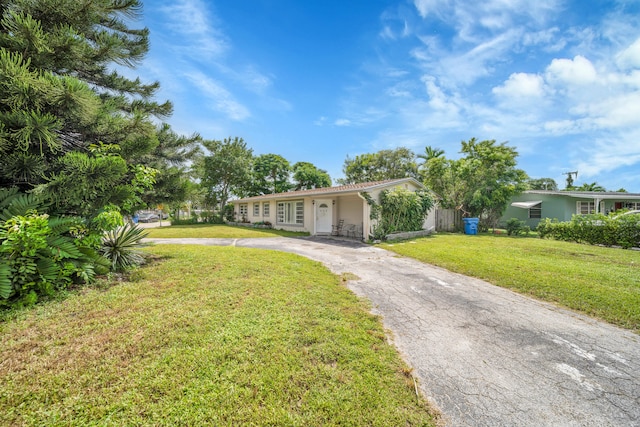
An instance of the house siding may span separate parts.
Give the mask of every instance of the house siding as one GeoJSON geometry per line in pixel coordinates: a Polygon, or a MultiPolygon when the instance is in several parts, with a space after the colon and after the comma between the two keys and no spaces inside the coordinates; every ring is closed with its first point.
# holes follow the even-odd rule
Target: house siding
{"type": "MultiPolygon", "coordinates": [[[[506,222],[513,217],[523,221],[532,228],[537,227],[538,223],[546,218],[552,219],[556,219],[561,222],[570,221],[577,212],[578,202],[595,202],[594,197],[576,197],[575,193],[569,194],[545,194],[542,192],[525,192],[512,198],[500,221],[501,226],[505,226],[506,222]],[[528,218],[529,210],[512,206],[511,203],[516,202],[530,202],[533,201],[542,201],[541,219],[532,219],[528,218]]],[[[597,207],[598,212],[606,214],[616,209],[616,203],[623,203],[631,201],[640,201],[637,194],[628,195],[624,193],[620,193],[620,197],[611,197],[610,192],[607,199],[601,200],[597,207]]]]}
{"type": "MultiPolygon", "coordinates": [[[[418,182],[411,179],[402,179],[397,181],[356,184],[352,186],[321,189],[310,191],[295,192],[261,196],[233,201],[235,214],[239,219],[240,205],[248,205],[249,212],[246,219],[252,222],[263,221],[270,221],[275,228],[291,231],[301,231],[316,234],[315,202],[322,200],[328,201],[332,207],[332,222],[335,226],[342,219],[345,225],[352,224],[358,227],[362,224],[363,238],[367,238],[372,231],[375,224],[370,218],[370,208],[367,202],[359,194],[363,192],[369,193],[373,199],[378,200],[381,192],[385,190],[391,190],[398,187],[413,191],[423,188],[418,182]],[[296,225],[288,224],[281,224],[277,222],[277,207],[279,202],[287,202],[303,200],[303,207],[304,217],[303,224],[296,225]],[[260,215],[253,217],[253,205],[260,202],[260,215]],[[269,215],[264,214],[264,203],[269,203],[269,215]]],[[[428,219],[425,224],[429,223],[428,219]]]]}

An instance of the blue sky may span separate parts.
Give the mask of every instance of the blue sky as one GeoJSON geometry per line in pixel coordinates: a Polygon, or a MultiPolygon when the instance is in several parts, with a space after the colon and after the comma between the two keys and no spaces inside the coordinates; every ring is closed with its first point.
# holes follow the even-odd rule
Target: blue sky
{"type": "Polygon", "coordinates": [[[596,182],[608,189],[640,192],[640,1],[558,0],[344,0],[145,0],[142,24],[151,30],[151,52],[135,72],[144,80],[160,80],[159,100],[170,99],[176,109],[169,122],[178,133],[199,133],[207,140],[241,136],[256,154],[278,153],[291,162],[308,161],[329,172],[334,181],[341,176],[345,157],[403,146],[421,154],[427,145],[445,150],[446,157],[458,158],[461,139],[493,139],[517,147],[519,166],[533,178],[552,177],[564,188],[564,172],[578,171],[577,184],[596,182]]]}

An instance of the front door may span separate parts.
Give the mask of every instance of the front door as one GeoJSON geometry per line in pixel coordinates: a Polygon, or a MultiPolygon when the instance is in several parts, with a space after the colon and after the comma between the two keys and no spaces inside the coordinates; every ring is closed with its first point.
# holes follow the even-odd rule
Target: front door
{"type": "Polygon", "coordinates": [[[331,208],[332,204],[330,200],[316,200],[315,207],[316,205],[316,234],[327,234],[331,233],[333,224],[332,217],[332,210],[331,208]]]}

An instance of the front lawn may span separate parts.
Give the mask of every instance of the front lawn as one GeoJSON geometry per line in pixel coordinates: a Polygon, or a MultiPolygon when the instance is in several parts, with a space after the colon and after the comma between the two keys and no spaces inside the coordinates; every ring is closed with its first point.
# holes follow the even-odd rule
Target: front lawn
{"type": "Polygon", "coordinates": [[[383,248],[459,273],[480,278],[500,286],[508,288],[574,309],[640,333],[640,252],[534,238],[516,238],[492,235],[438,234],[430,237],[392,244],[381,244],[383,248]]]}
{"type": "Polygon", "coordinates": [[[295,232],[271,229],[265,229],[217,224],[196,224],[194,225],[179,225],[156,228],[149,228],[149,238],[246,238],[275,237],[282,236],[287,237],[306,236],[308,233],[295,232]]]}
{"type": "Polygon", "coordinates": [[[137,280],[102,289],[87,289],[61,302],[45,304],[20,314],[17,319],[0,324],[0,425],[91,425],[110,426],[133,425],[225,425],[285,425],[289,426],[352,425],[382,426],[435,425],[425,401],[416,397],[412,376],[393,346],[388,344],[380,320],[369,313],[368,306],[351,293],[340,279],[318,263],[296,255],[274,251],[229,247],[159,245],[146,249],[159,259],[136,273],[137,280]]]}

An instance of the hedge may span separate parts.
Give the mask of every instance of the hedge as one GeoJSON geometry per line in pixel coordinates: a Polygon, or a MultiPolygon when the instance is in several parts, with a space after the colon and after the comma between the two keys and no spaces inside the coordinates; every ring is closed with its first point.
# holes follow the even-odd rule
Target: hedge
{"type": "Polygon", "coordinates": [[[536,229],[541,238],[552,238],[558,240],[592,244],[592,245],[619,246],[625,248],[640,247],[640,214],[618,215],[611,215],[596,214],[592,215],[574,215],[571,221],[565,222],[559,222],[555,220],[546,219],[540,222],[536,229]]]}

